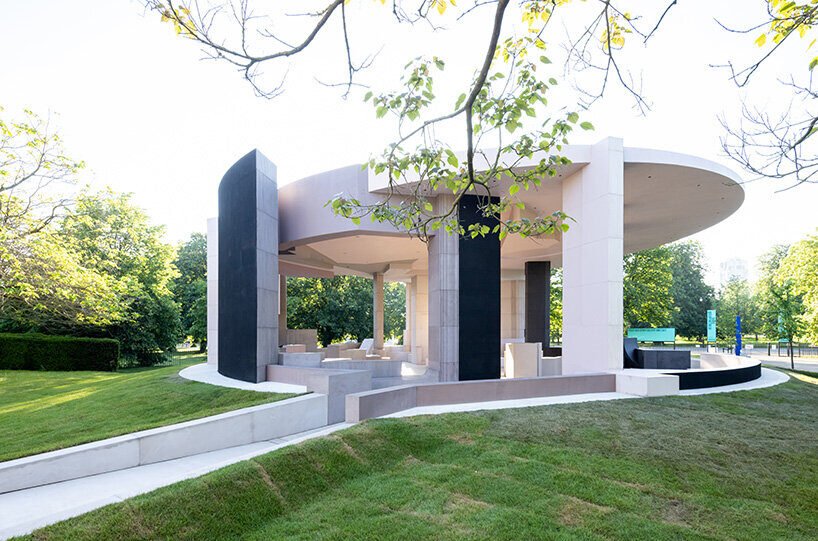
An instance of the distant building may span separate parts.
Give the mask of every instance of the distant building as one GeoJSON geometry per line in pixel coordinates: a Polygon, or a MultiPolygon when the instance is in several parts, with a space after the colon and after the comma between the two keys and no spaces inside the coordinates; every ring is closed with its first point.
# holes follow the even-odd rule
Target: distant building
{"type": "Polygon", "coordinates": [[[749,277],[749,268],[746,260],[739,258],[731,258],[731,259],[724,261],[720,264],[720,283],[722,286],[732,280],[747,280],[749,277]]]}

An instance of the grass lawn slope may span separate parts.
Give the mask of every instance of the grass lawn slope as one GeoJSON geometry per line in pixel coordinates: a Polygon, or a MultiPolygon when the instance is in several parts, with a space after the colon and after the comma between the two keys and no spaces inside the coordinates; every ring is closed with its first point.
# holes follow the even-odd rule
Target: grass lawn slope
{"type": "Polygon", "coordinates": [[[204,361],[203,355],[188,358],[184,365],[124,370],[117,372],[66,372],[0,371],[0,461],[12,459],[146,429],[207,416],[231,410],[286,398],[293,395],[263,393],[224,388],[188,381],[178,376],[178,372],[186,365],[204,361]]]}
{"type": "Polygon", "coordinates": [[[818,540],[818,379],[798,374],[799,378],[772,388],[728,394],[617,401],[371,421],[321,439],[288,448],[98,510],[39,531],[30,538],[39,540],[218,539],[270,540],[275,539],[457,540],[461,539],[646,540],[704,539],[727,540],[818,540]]]}

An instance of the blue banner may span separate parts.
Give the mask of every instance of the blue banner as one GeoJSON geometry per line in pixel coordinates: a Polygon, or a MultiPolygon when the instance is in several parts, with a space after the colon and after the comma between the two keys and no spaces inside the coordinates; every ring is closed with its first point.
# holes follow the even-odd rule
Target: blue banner
{"type": "Polygon", "coordinates": [[[741,326],[741,319],[740,315],[736,315],[736,338],[735,355],[740,356],[742,349],[741,326]]]}

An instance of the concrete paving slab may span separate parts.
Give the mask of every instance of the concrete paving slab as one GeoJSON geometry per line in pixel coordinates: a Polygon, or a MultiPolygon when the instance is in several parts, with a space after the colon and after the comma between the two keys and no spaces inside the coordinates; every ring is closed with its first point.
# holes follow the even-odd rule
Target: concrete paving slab
{"type": "Polygon", "coordinates": [[[267,382],[251,383],[227,377],[219,374],[216,366],[207,363],[203,363],[188,367],[180,371],[179,375],[184,378],[194,381],[220,386],[260,392],[277,393],[292,393],[301,394],[307,392],[307,386],[265,381],[267,382]]]}

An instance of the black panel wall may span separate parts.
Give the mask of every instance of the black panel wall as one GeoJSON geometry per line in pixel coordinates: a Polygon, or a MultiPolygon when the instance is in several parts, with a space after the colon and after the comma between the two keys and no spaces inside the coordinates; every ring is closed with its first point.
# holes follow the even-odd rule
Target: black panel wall
{"type": "Polygon", "coordinates": [[[529,343],[541,342],[544,348],[549,348],[550,342],[550,262],[525,262],[525,341],[529,343]]]}
{"type": "MultiPolygon", "coordinates": [[[[500,377],[500,243],[498,234],[490,234],[483,237],[470,238],[467,234],[458,239],[459,260],[459,380],[495,379],[500,377]]],[[[494,228],[497,222],[493,218],[483,216],[479,208],[480,197],[474,196],[464,196],[459,203],[459,219],[462,226],[479,222],[494,228]]]]}
{"type": "Polygon", "coordinates": [[[219,250],[218,300],[219,316],[218,369],[221,374],[232,378],[253,382],[257,381],[257,272],[256,155],[255,151],[241,158],[225,174],[219,186],[218,196],[219,216],[219,250]]]}

